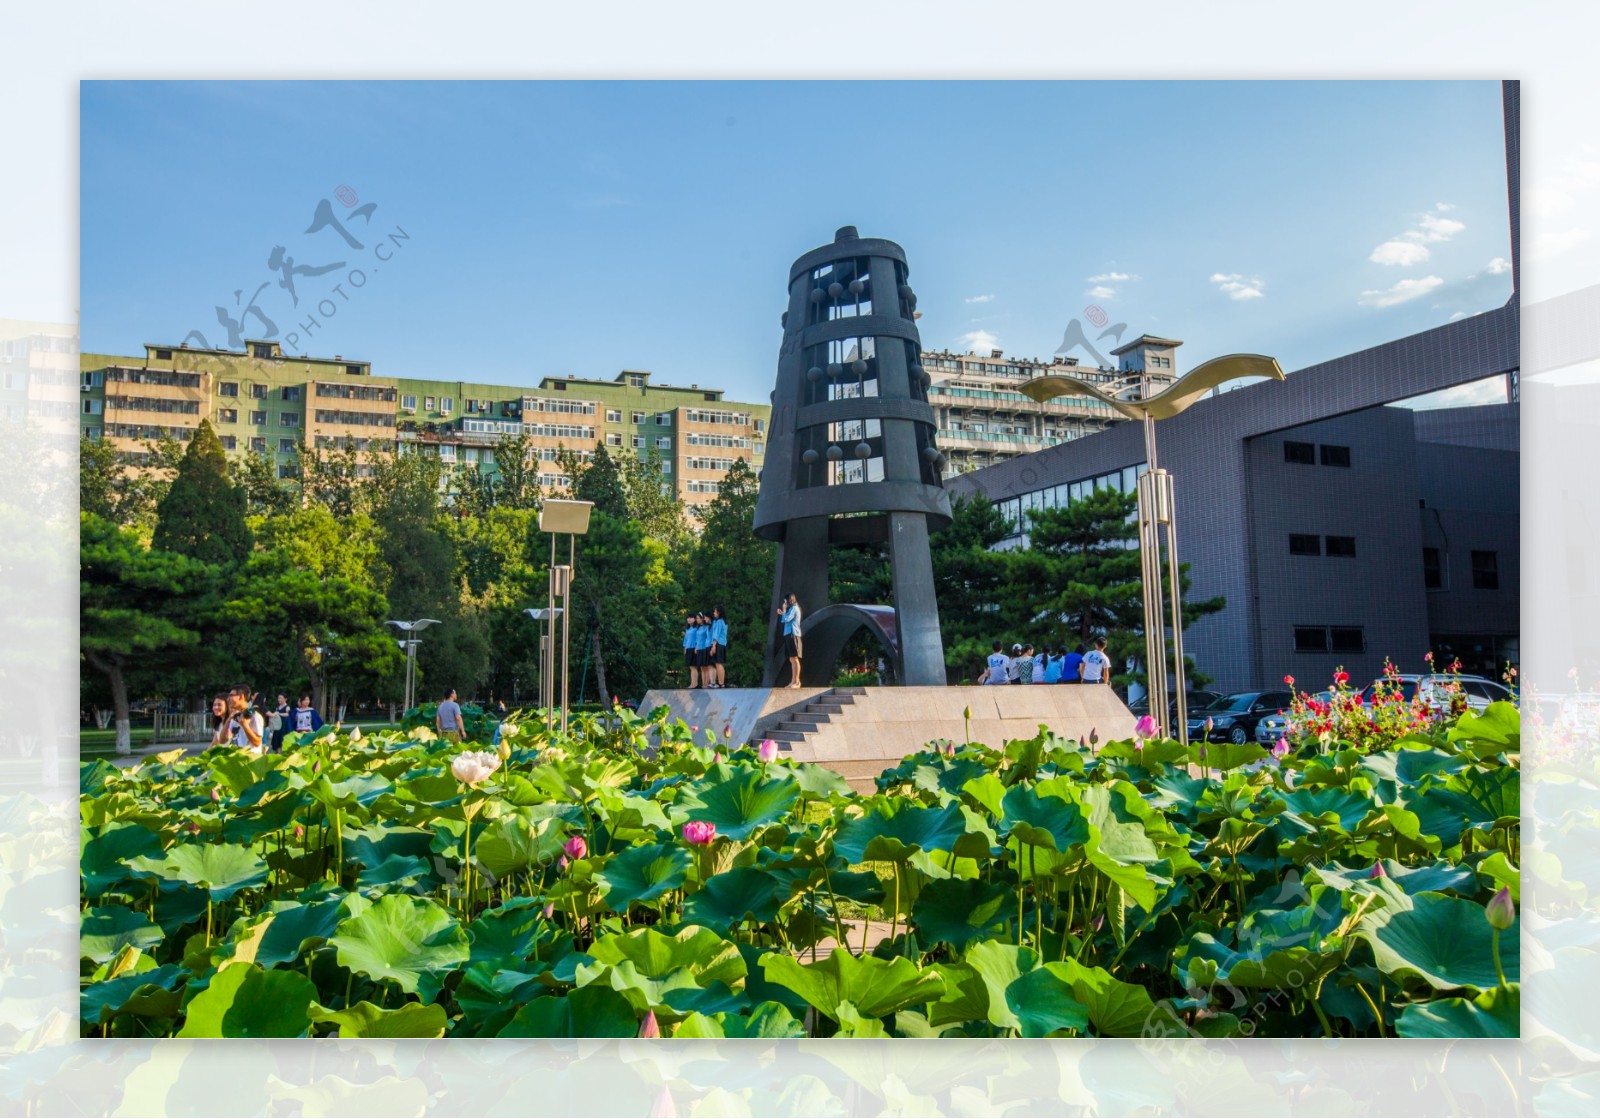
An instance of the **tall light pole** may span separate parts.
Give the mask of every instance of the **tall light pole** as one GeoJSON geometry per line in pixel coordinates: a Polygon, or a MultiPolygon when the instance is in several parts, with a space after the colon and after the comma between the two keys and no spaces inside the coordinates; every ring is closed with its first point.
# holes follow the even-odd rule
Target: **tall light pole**
{"type": "MultiPolygon", "coordinates": [[[[564,499],[545,499],[539,513],[539,529],[551,534],[551,555],[549,575],[547,631],[550,635],[552,650],[555,618],[559,617],[561,622],[561,685],[560,694],[561,728],[564,734],[568,726],[569,687],[570,595],[575,556],[575,539],[588,531],[593,502],[564,499]],[[569,560],[567,565],[556,565],[557,536],[564,533],[569,536],[569,560]],[[559,611],[556,605],[558,594],[564,605],[559,611]]],[[[554,656],[549,658],[546,672],[547,695],[554,696],[554,656]]],[[[547,706],[547,731],[553,730],[553,719],[547,706]]]]}
{"type": "Polygon", "coordinates": [[[405,691],[404,710],[409,711],[414,705],[415,652],[421,642],[412,635],[433,624],[439,624],[439,620],[423,618],[412,621],[391,620],[386,623],[396,627],[408,637],[400,643],[407,655],[404,691],[405,691]]]}
{"type": "MultiPolygon", "coordinates": [[[[539,666],[539,706],[546,711],[547,734],[550,730],[553,699],[547,692],[547,665],[550,661],[551,653],[550,626],[545,626],[545,632],[540,633],[539,666]]],[[[537,608],[528,608],[523,611],[536,622],[552,622],[565,612],[559,608],[537,608]]]]}
{"type": "Polygon", "coordinates": [[[1238,353],[1206,361],[1151,397],[1148,372],[1140,374],[1141,398],[1129,401],[1112,396],[1077,378],[1058,374],[1035,378],[1019,386],[1020,392],[1041,403],[1065,395],[1090,395],[1143,426],[1147,468],[1137,481],[1138,516],[1145,620],[1147,687],[1151,713],[1164,737],[1175,737],[1187,746],[1188,739],[1179,562],[1177,556],[1172,476],[1158,465],[1155,422],[1179,414],[1216,386],[1241,377],[1258,376],[1282,381],[1285,375],[1275,358],[1238,353]],[[1169,605],[1175,665],[1169,665],[1166,629],[1169,605]],[[1168,710],[1169,695],[1176,706],[1176,728],[1172,728],[1168,710]],[[1163,544],[1168,585],[1164,595],[1162,586],[1163,544]]]}

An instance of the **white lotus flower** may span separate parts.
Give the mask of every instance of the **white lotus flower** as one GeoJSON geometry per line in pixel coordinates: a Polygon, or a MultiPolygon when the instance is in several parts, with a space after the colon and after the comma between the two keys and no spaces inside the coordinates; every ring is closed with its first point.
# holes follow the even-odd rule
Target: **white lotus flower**
{"type": "Polygon", "coordinates": [[[503,738],[513,736],[518,733],[518,727],[514,724],[504,722],[501,726],[501,733],[503,738]]]}
{"type": "Polygon", "coordinates": [[[352,743],[360,740],[362,736],[361,728],[358,726],[353,728],[349,735],[349,739],[352,743]]]}
{"type": "Polygon", "coordinates": [[[469,785],[476,785],[491,776],[500,766],[500,758],[494,753],[486,751],[468,751],[457,755],[451,762],[452,773],[460,781],[469,785]]]}

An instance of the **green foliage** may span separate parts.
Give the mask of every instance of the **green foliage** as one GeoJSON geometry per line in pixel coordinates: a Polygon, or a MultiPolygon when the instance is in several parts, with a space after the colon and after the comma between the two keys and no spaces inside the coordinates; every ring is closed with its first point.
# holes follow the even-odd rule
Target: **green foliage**
{"type": "Polygon", "coordinates": [[[685,566],[684,609],[710,612],[715,605],[722,604],[729,627],[726,678],[730,686],[756,686],[761,682],[765,667],[776,544],[757,538],[752,530],[758,487],[757,478],[741,459],[726,474],[717,495],[698,510],[702,530],[685,566]]]}
{"type": "Polygon", "coordinates": [[[1520,738],[1514,717],[1500,710],[1367,753],[1231,759],[1225,774],[1199,776],[1182,753],[1124,741],[1080,751],[1051,736],[915,754],[878,777],[878,794],[864,797],[740,746],[715,762],[684,725],[590,724],[550,736],[534,721],[506,732],[502,766],[472,787],[451,772],[457,745],[396,730],[353,739],[336,731],[249,762],[226,749],[131,769],[86,764],[80,772],[84,909],[80,939],[82,1031],[110,1036],[633,1037],[652,1019],[663,1035],[687,1037],[838,1037],[1515,1036],[1520,992],[1517,924],[1496,933],[1485,913],[1494,891],[1520,883],[1518,755],[1484,747],[1520,738]],[[1400,753],[1449,759],[1397,776],[1400,753]],[[688,823],[716,825],[709,842],[690,843],[688,823]],[[863,950],[863,922],[880,934],[863,950]]]}
{"type": "Polygon", "coordinates": [[[242,562],[250,551],[252,540],[245,518],[245,496],[229,479],[228,459],[209,421],[202,420],[195,431],[171,484],[157,508],[157,518],[152,541],[152,548],[175,552],[215,566],[228,567],[242,562]]]}

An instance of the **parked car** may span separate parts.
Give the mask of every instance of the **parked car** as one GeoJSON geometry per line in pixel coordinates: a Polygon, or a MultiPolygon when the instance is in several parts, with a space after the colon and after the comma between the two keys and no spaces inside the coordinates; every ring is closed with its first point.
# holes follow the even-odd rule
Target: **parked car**
{"type": "MultiPolygon", "coordinates": [[[[1284,711],[1267,715],[1257,725],[1255,732],[1255,739],[1258,744],[1270,746],[1276,743],[1279,738],[1286,737],[1293,739],[1297,736],[1297,729],[1294,724],[1294,712],[1286,708],[1284,711]]],[[[1320,703],[1329,703],[1335,694],[1331,691],[1321,691],[1308,697],[1320,703]]]]}
{"type": "MultiPolygon", "coordinates": [[[[1208,706],[1222,697],[1222,693],[1204,689],[1198,689],[1187,692],[1185,713],[1189,715],[1208,706]]],[[[1129,705],[1130,712],[1137,718],[1150,713],[1150,707],[1148,693],[1129,705]]],[[[1169,701],[1169,719],[1175,718],[1177,709],[1176,701],[1169,701]]]]}
{"type": "Polygon", "coordinates": [[[1279,691],[1244,692],[1223,696],[1205,708],[1189,712],[1188,729],[1190,741],[1205,740],[1215,742],[1229,741],[1241,745],[1251,741],[1261,721],[1268,716],[1285,711],[1292,702],[1292,693],[1279,691]],[[1207,717],[1212,720],[1212,729],[1208,735],[1204,730],[1207,717]]]}
{"type": "Polygon", "coordinates": [[[1375,693],[1380,686],[1391,688],[1398,685],[1403,700],[1410,702],[1420,694],[1424,705],[1436,714],[1444,712],[1448,707],[1448,685],[1458,681],[1470,711],[1480,712],[1496,701],[1516,702],[1513,693],[1504,685],[1480,676],[1436,674],[1402,674],[1372,682],[1360,693],[1363,706],[1371,706],[1375,693]]]}

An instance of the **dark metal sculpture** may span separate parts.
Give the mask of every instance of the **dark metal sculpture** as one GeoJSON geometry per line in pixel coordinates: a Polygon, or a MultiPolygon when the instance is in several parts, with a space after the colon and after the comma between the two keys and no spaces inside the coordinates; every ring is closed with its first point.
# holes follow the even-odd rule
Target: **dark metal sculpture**
{"type": "MultiPolygon", "coordinates": [[[[840,228],[833,243],[804,254],[792,265],[766,457],[754,523],[755,533],[779,544],[772,605],[793,590],[805,614],[802,683],[830,684],[837,655],[852,632],[866,627],[883,645],[896,680],[907,685],[945,685],[946,676],[929,549],[929,533],[949,524],[952,512],[940,478],[945,461],[935,444],[936,416],[926,397],[931,378],[919,363],[920,343],[904,250],[889,240],[859,238],[854,226],[840,228]],[[893,615],[883,606],[829,606],[829,546],[887,541],[892,577],[893,615]]],[[[773,687],[787,671],[774,613],[764,684],[773,687]]]]}

